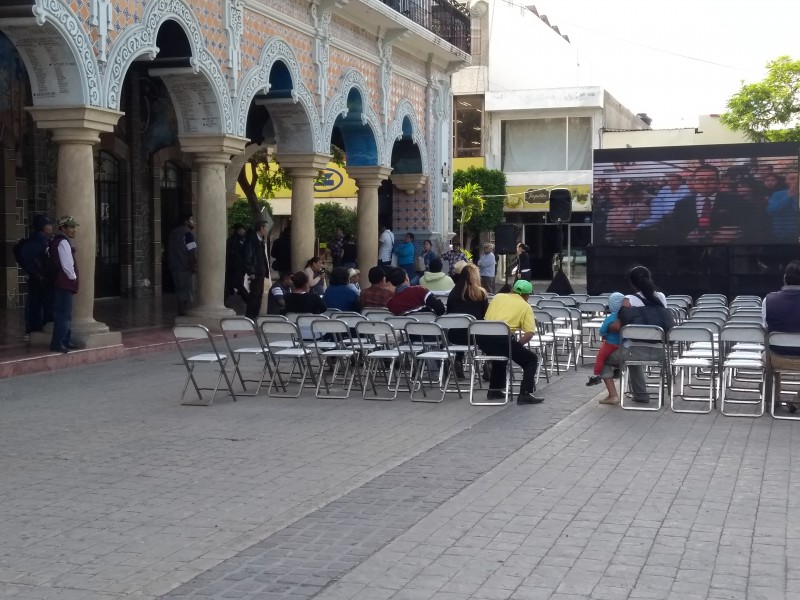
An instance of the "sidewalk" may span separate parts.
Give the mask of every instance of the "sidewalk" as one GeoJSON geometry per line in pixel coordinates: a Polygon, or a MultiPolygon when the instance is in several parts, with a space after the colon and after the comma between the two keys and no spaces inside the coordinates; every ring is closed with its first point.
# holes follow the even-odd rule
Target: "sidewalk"
{"type": "Polygon", "coordinates": [[[119,598],[363,599],[435,599],[792,598],[800,587],[800,573],[792,561],[800,529],[786,524],[800,469],[792,460],[792,424],[769,419],[733,419],[715,415],[641,414],[595,404],[584,384],[589,368],[573,371],[541,389],[547,400],[540,406],[474,407],[452,395],[442,404],[341,400],[246,398],[234,403],[225,398],[207,409],[176,404],[184,378],[173,352],[7,380],[0,390],[3,419],[0,425],[0,521],[4,530],[0,556],[0,598],[107,600],[119,598]]]}

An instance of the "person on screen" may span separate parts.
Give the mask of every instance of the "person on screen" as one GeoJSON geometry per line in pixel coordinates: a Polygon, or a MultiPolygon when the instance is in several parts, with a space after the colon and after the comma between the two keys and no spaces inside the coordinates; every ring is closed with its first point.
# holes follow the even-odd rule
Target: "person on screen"
{"type": "Polygon", "coordinates": [[[644,230],[659,225],[665,217],[672,213],[676,203],[682,198],[691,193],[683,178],[679,172],[669,172],[666,177],[666,183],[650,201],[650,214],[648,218],[638,224],[637,229],[644,230]]]}
{"type": "Polygon", "coordinates": [[[736,194],[720,190],[720,176],[717,167],[706,164],[699,167],[694,171],[689,185],[691,192],[676,203],[669,225],[666,230],[674,243],[711,244],[744,243],[750,241],[758,234],[764,220],[758,206],[736,194]]]}
{"type": "Polygon", "coordinates": [[[781,243],[794,243],[798,241],[798,221],[800,217],[798,203],[798,172],[788,172],[786,176],[787,189],[776,191],[769,196],[766,209],[770,222],[773,241],[781,243]]]}
{"type": "Polygon", "coordinates": [[[621,194],[617,193],[611,197],[612,206],[608,212],[606,228],[606,240],[613,243],[632,242],[636,238],[637,225],[649,216],[650,210],[644,195],[644,187],[638,183],[625,187],[621,194]]]}

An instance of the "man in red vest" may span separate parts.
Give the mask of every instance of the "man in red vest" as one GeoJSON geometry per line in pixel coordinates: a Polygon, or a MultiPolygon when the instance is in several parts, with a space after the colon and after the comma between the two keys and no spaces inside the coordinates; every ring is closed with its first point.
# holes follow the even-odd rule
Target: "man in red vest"
{"type": "Polygon", "coordinates": [[[72,216],[62,216],[58,221],[59,230],[50,243],[49,252],[54,278],[54,300],[53,307],[54,317],[53,332],[50,347],[51,351],[64,353],[76,348],[71,341],[71,333],[72,311],[74,295],[78,292],[78,268],[75,259],[75,249],[70,240],[74,239],[78,224],[72,216]]]}

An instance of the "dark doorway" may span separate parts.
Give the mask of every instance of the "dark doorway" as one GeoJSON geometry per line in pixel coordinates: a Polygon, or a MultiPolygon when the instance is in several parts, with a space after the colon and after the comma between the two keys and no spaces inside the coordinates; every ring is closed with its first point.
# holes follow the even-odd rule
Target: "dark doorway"
{"type": "Polygon", "coordinates": [[[95,274],[95,298],[115,297],[120,295],[120,246],[119,242],[120,214],[119,205],[120,201],[119,162],[114,156],[101,150],[96,160],[95,166],[96,198],[96,218],[97,236],[95,274]]]}
{"type": "Polygon", "coordinates": [[[392,227],[393,217],[393,201],[394,187],[390,180],[384,180],[378,190],[378,223],[383,224],[390,228],[392,227]]]}
{"type": "Polygon", "coordinates": [[[161,237],[162,291],[166,293],[174,293],[174,286],[167,259],[167,246],[170,232],[179,225],[184,202],[183,185],[183,172],[176,164],[168,161],[163,166],[161,172],[160,194],[161,202],[161,237]]]}

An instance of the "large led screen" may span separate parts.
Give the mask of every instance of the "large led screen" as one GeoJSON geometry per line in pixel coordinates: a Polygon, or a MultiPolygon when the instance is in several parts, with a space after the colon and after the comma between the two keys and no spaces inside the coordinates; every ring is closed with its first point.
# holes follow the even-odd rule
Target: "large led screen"
{"type": "Polygon", "coordinates": [[[598,245],[696,245],[777,244],[798,243],[799,232],[798,189],[798,144],[774,143],[598,150],[594,152],[593,216],[593,244],[598,245]]]}

